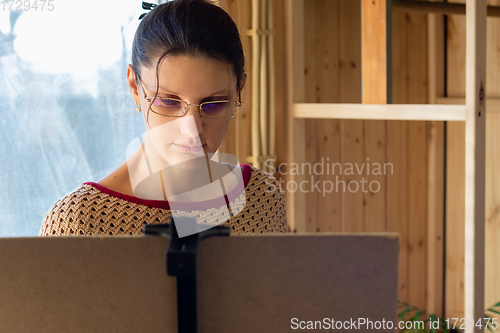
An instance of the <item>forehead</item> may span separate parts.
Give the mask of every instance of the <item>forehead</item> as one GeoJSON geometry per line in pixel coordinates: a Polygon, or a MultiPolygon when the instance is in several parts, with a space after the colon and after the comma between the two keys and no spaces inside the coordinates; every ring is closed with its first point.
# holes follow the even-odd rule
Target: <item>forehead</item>
{"type": "MultiPolygon", "coordinates": [[[[203,98],[212,94],[224,91],[229,93],[236,88],[236,77],[231,65],[221,60],[202,56],[168,55],[162,61],[158,69],[159,87],[159,93],[165,92],[177,94],[181,97],[203,98]]],[[[151,89],[156,87],[156,65],[149,67],[143,67],[141,77],[151,89]]],[[[153,64],[157,63],[156,59],[153,64]]]]}

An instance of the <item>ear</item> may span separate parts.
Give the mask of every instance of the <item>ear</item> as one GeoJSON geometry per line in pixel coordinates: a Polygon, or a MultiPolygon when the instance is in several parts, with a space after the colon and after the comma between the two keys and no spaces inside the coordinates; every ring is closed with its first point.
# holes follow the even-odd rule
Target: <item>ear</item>
{"type": "Polygon", "coordinates": [[[140,101],[138,93],[138,87],[136,81],[136,74],[134,69],[130,63],[127,67],[127,79],[131,95],[136,105],[141,103],[140,102],[140,101]]]}
{"type": "Polygon", "coordinates": [[[240,89],[240,93],[242,89],[243,90],[244,85],[245,85],[247,74],[244,70],[242,79],[241,82],[240,89]]]}
{"type": "Polygon", "coordinates": [[[244,86],[247,79],[247,72],[243,72],[243,79],[241,83],[241,87],[243,90],[243,86],[244,86]]]}

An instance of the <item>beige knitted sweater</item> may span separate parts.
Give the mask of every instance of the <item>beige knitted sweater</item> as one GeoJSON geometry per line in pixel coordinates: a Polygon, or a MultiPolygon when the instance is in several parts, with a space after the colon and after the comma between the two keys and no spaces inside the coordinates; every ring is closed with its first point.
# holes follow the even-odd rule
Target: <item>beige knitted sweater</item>
{"type": "MultiPolygon", "coordinates": [[[[96,183],[89,182],[84,184],[69,194],[58,200],[46,214],[41,227],[40,236],[65,235],[140,235],[145,224],[168,223],[168,216],[173,215],[168,201],[146,200],[122,194],[106,188],[96,183]]],[[[275,178],[257,168],[245,164],[241,165],[245,192],[233,198],[242,208],[239,213],[220,225],[230,227],[232,233],[249,233],[290,232],[286,218],[284,194],[275,178]]],[[[177,208],[183,206],[176,204],[175,216],[199,216],[199,211],[193,212],[188,209],[179,212],[177,208]]],[[[211,200],[199,203],[203,206],[209,207],[211,200]]],[[[227,197],[232,197],[230,192],[227,197]]],[[[227,206],[222,207],[227,211],[227,206]]]]}

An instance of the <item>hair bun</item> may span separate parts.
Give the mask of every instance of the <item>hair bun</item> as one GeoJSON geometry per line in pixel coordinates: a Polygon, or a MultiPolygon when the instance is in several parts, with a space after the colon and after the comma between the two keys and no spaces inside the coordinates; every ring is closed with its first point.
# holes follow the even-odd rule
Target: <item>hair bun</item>
{"type": "MultiPolygon", "coordinates": [[[[142,2],[142,8],[145,10],[151,10],[153,9],[158,5],[153,3],[142,2]]],[[[148,13],[144,13],[140,15],[139,20],[140,20],[148,13]]]]}

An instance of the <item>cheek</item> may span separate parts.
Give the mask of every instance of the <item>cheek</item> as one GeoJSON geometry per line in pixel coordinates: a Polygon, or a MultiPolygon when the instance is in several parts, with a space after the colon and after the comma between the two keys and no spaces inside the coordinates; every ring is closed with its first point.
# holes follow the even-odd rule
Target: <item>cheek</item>
{"type": "Polygon", "coordinates": [[[204,127],[204,133],[205,137],[212,147],[211,148],[215,149],[215,151],[224,139],[226,135],[229,124],[228,122],[226,123],[222,121],[222,122],[216,124],[212,124],[205,126],[204,127]]]}
{"type": "Polygon", "coordinates": [[[151,112],[149,115],[149,120],[148,118],[148,114],[146,113],[145,112],[143,119],[144,117],[144,121],[146,130],[154,130],[159,127],[160,127],[165,123],[160,123],[155,117],[151,115],[151,112]]]}

